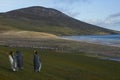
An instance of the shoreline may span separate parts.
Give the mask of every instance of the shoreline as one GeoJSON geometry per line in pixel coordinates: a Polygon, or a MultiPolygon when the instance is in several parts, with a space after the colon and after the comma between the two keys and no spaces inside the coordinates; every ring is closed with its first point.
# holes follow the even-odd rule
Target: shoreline
{"type": "Polygon", "coordinates": [[[111,58],[105,57],[107,58],[100,58],[98,59],[107,60],[120,62],[120,58],[111,58]]]}
{"type": "MultiPolygon", "coordinates": [[[[120,49],[120,43],[116,44],[118,43],[114,44],[116,43],[112,43],[112,40],[110,44],[110,40],[109,42],[105,41],[108,43],[102,42],[105,40],[92,39],[93,38],[89,39],[91,38],[78,39],[71,38],[67,37],[59,37],[62,39],[74,41],[83,42],[87,43],[100,45],[107,46],[119,47],[120,49]]],[[[114,42],[115,42],[115,41],[114,40],[114,42]]]]}
{"type": "Polygon", "coordinates": [[[81,52],[87,54],[99,55],[103,56],[112,57],[120,57],[120,47],[119,47],[104,45],[89,43],[81,41],[77,41],[65,39],[60,39],[62,38],[56,39],[35,39],[31,38],[33,39],[28,38],[30,39],[26,39],[22,38],[24,39],[0,39],[0,45],[11,47],[16,47],[31,48],[46,49],[55,51],[60,52],[75,52],[73,53],[81,52]]]}

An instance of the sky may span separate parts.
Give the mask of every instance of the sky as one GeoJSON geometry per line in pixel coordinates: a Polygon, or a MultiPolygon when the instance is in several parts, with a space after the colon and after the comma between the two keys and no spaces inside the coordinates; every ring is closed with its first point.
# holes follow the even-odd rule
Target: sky
{"type": "Polygon", "coordinates": [[[52,8],[56,9],[72,17],[85,22],[96,25],[106,28],[115,30],[119,30],[120,32],[120,0],[0,0],[0,12],[5,12],[16,9],[28,7],[33,6],[41,6],[45,7],[52,8]]]}

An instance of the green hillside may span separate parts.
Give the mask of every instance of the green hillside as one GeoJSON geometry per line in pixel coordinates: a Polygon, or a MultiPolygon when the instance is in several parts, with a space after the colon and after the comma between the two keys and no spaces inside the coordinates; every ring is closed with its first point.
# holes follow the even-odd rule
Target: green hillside
{"type": "Polygon", "coordinates": [[[21,20],[12,18],[1,17],[0,20],[0,30],[25,30],[32,31],[43,32],[50,33],[58,35],[62,35],[66,34],[65,35],[73,34],[73,33],[77,34],[79,33],[74,31],[74,30],[67,28],[60,27],[48,25],[48,24],[41,22],[32,20],[28,20],[20,19],[21,20]]]}
{"type": "Polygon", "coordinates": [[[40,73],[37,73],[33,72],[33,66],[32,62],[33,56],[33,49],[14,48],[4,47],[0,47],[0,56],[1,60],[0,61],[0,80],[120,80],[120,66],[119,62],[109,61],[105,60],[101,60],[99,59],[86,56],[82,53],[69,54],[56,52],[52,51],[48,51],[38,50],[39,54],[41,58],[42,62],[43,65],[40,73]],[[12,51],[18,50],[22,50],[24,57],[24,69],[23,71],[13,72],[10,69],[9,61],[8,60],[8,56],[4,53],[6,53],[11,50],[14,50],[12,51]]]}
{"type": "Polygon", "coordinates": [[[35,31],[40,32],[44,32],[51,33],[57,35],[81,35],[98,34],[116,34],[117,32],[103,28],[93,25],[77,20],[70,17],[61,12],[54,9],[41,7],[28,7],[30,8],[26,8],[10,11],[11,12],[1,13],[0,16],[0,30],[15,30],[13,29],[22,30],[35,31]]]}

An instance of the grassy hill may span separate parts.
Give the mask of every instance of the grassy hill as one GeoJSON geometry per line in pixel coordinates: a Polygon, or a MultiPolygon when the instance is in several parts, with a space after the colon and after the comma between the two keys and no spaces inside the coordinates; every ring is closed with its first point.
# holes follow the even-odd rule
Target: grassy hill
{"type": "Polygon", "coordinates": [[[71,17],[70,17],[63,13],[54,9],[41,7],[37,6],[33,7],[31,7],[15,10],[4,13],[1,13],[0,16],[0,31],[12,30],[16,29],[14,30],[26,30],[31,31],[44,32],[51,33],[57,35],[80,35],[97,34],[114,34],[118,33],[118,32],[103,28],[93,25],[87,23],[74,19],[71,17]]]}
{"type": "Polygon", "coordinates": [[[64,54],[62,53],[52,51],[44,50],[38,50],[39,54],[41,58],[42,62],[43,65],[40,73],[37,73],[33,72],[33,66],[32,62],[33,56],[33,49],[25,48],[16,48],[4,47],[0,46],[0,59],[1,57],[0,64],[0,80],[36,80],[120,80],[120,66],[119,62],[109,61],[105,60],[101,60],[96,58],[86,56],[82,53],[66,54],[65,52],[64,54]],[[10,67],[7,54],[6,53],[11,50],[16,51],[16,50],[20,50],[23,52],[24,58],[24,69],[23,71],[13,72],[10,69],[10,67]]]}
{"type": "Polygon", "coordinates": [[[78,42],[71,41],[59,39],[56,35],[78,35],[99,34],[115,34],[120,32],[118,32],[106,29],[96,26],[83,22],[77,20],[70,17],[66,15],[61,12],[54,9],[41,7],[35,6],[37,7],[32,7],[15,10],[0,14],[0,44],[4,45],[5,46],[0,46],[0,80],[28,80],[26,79],[33,80],[120,80],[120,62],[111,61],[103,60],[93,57],[86,56],[90,53],[104,55],[117,57],[117,54],[119,57],[119,51],[120,49],[116,47],[108,47],[101,45],[93,44],[78,42]],[[23,52],[24,58],[24,70],[16,72],[11,71],[7,53],[11,50],[15,52],[16,50],[20,50],[23,52]],[[40,47],[54,48],[53,50],[51,49],[44,49],[46,50],[38,49],[38,51],[42,61],[42,69],[40,73],[35,73],[33,70],[33,66],[32,62],[33,56],[33,48],[31,48],[35,46],[40,47]],[[15,48],[7,47],[11,45],[12,45],[16,47],[21,47],[22,44],[23,48],[15,48]],[[38,38],[42,38],[43,39],[38,39],[38,38]],[[27,46],[27,48],[24,47],[25,46],[27,46]],[[58,48],[58,52],[57,50],[56,48],[58,48]],[[64,50],[65,48],[65,51],[61,51],[64,50]],[[11,38],[14,37],[13,39],[11,38]],[[45,39],[48,38],[50,39],[45,39]]]}

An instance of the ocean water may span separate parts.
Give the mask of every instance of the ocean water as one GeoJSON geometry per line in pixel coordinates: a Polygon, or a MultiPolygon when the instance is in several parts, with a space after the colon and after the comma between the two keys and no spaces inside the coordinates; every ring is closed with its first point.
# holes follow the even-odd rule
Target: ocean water
{"type": "Polygon", "coordinates": [[[71,40],[82,41],[90,43],[101,44],[107,45],[120,47],[120,35],[90,35],[86,36],[62,36],[62,38],[71,40]]]}
{"type": "Polygon", "coordinates": [[[101,58],[99,59],[106,60],[110,60],[120,62],[120,58],[101,58]]]}
{"type": "MultiPolygon", "coordinates": [[[[90,43],[99,44],[105,45],[112,46],[120,47],[120,35],[90,35],[86,36],[62,36],[63,39],[73,40],[77,41],[81,41],[90,43]]],[[[116,61],[120,62],[120,58],[100,58],[104,60],[109,60],[116,61]]]]}

